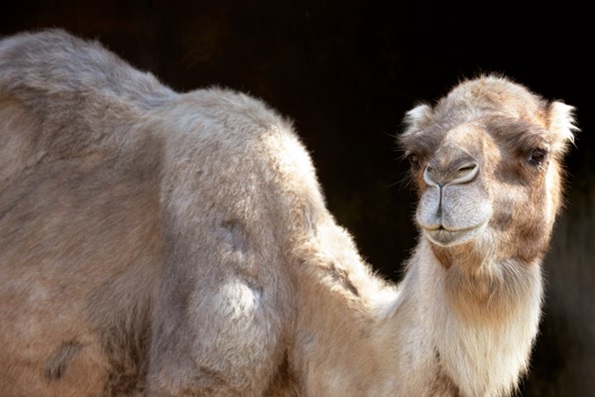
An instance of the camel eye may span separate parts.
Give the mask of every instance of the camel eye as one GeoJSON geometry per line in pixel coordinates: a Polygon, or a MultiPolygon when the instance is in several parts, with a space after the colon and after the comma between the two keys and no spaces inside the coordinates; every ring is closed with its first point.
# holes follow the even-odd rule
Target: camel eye
{"type": "Polygon", "coordinates": [[[420,160],[419,156],[413,153],[412,153],[407,156],[407,157],[410,164],[413,168],[418,168],[420,165],[420,160]]]}
{"type": "Polygon", "coordinates": [[[547,156],[548,152],[546,149],[536,148],[530,154],[528,160],[531,165],[538,166],[542,164],[545,160],[547,156]]]}

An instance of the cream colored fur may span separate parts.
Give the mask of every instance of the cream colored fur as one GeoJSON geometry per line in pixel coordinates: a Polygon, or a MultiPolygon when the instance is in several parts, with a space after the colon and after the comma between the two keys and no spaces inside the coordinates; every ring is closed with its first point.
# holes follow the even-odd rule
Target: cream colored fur
{"type": "Polygon", "coordinates": [[[420,198],[416,219],[422,233],[401,285],[386,283],[363,261],[350,234],[329,213],[310,158],[290,124],[257,99],[217,87],[178,94],[158,82],[152,75],[137,71],[100,46],[56,30],[20,34],[0,41],[0,345],[0,388],[4,397],[69,396],[327,396],[502,396],[510,393],[527,370],[531,347],[538,330],[542,295],[540,265],[561,200],[560,160],[573,131],[572,108],[560,102],[548,102],[504,78],[487,75],[461,84],[434,106],[421,105],[408,113],[401,143],[415,164],[411,173],[420,198]],[[546,160],[536,163],[540,153],[531,148],[545,148],[546,160]],[[516,248],[528,235],[534,245],[516,248]],[[515,147],[529,147],[519,156],[515,147]],[[537,224],[540,236],[531,234],[537,224]]]}

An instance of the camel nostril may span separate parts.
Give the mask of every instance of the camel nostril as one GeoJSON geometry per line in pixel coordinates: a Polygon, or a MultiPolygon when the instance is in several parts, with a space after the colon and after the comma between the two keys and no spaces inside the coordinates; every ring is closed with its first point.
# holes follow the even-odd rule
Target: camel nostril
{"type": "Polygon", "coordinates": [[[432,174],[434,170],[433,169],[429,164],[425,169],[423,173],[423,178],[426,183],[431,186],[438,186],[439,184],[434,178],[432,174]]]}
{"type": "Polygon", "coordinates": [[[465,183],[473,180],[478,173],[479,169],[478,165],[475,163],[469,163],[471,164],[466,164],[460,167],[456,172],[452,179],[451,183],[465,183]]]}
{"type": "Polygon", "coordinates": [[[430,186],[442,187],[449,184],[460,184],[472,181],[478,173],[479,168],[476,162],[466,162],[453,173],[452,169],[441,170],[440,168],[433,167],[428,164],[423,173],[423,180],[430,186]]]}

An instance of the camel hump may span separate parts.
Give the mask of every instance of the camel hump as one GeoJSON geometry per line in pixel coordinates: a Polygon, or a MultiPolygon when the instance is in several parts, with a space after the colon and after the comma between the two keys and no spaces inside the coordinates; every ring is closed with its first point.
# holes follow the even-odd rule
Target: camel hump
{"type": "Polygon", "coordinates": [[[0,92],[11,94],[27,104],[34,105],[44,98],[54,99],[58,96],[69,97],[105,96],[125,102],[142,109],[150,109],[172,95],[173,91],[161,83],[150,73],[137,70],[95,41],[78,38],[61,29],[47,29],[45,30],[25,32],[0,40],[0,92]]]}
{"type": "Polygon", "coordinates": [[[126,159],[147,145],[145,141],[150,138],[145,121],[151,110],[170,102],[176,94],[150,74],[137,70],[96,42],[75,37],[62,29],[51,29],[21,33],[0,40],[0,152],[0,180],[16,175],[26,168],[60,159],[83,159],[93,152],[95,156],[118,155],[126,159]]]}

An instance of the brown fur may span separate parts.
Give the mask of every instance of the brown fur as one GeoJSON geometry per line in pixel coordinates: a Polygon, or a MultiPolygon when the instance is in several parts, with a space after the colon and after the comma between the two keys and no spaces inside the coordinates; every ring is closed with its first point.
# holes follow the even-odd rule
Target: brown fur
{"type": "Polygon", "coordinates": [[[9,397],[61,396],[277,396],[498,396],[510,393],[527,366],[540,315],[542,289],[539,266],[547,248],[562,192],[561,160],[574,128],[570,108],[560,102],[548,102],[506,79],[488,75],[462,83],[434,106],[422,105],[407,113],[407,129],[399,139],[413,161],[412,173],[420,199],[417,220],[422,234],[403,281],[398,287],[379,278],[361,258],[350,234],[340,227],[328,211],[311,160],[289,123],[260,101],[232,91],[212,88],[177,94],[149,75],[134,69],[99,45],[56,30],[20,34],[0,41],[0,309],[0,390],[9,397]],[[543,163],[528,162],[537,147],[548,150],[543,163]]]}

